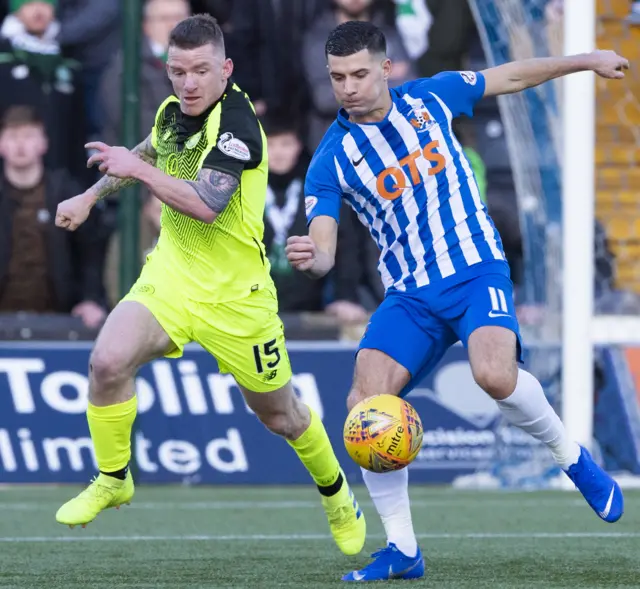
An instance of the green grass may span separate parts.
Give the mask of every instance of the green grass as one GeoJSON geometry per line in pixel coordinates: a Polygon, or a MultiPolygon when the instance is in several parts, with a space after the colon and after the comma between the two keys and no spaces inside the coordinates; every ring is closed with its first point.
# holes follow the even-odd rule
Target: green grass
{"type": "MultiPolygon", "coordinates": [[[[294,589],[344,587],[339,575],[365,564],[369,553],[383,543],[382,529],[363,489],[356,489],[368,518],[369,534],[365,554],[352,558],[344,557],[333,544],[316,493],[310,488],[231,488],[139,487],[133,506],[103,514],[85,529],[70,530],[55,523],[54,515],[58,506],[77,491],[71,488],[23,487],[0,491],[0,588],[95,589],[135,588],[198,589],[224,587],[267,589],[274,587],[294,589]]],[[[640,586],[640,493],[626,492],[626,514],[617,525],[601,523],[576,492],[512,493],[458,491],[413,487],[414,521],[428,565],[428,576],[423,580],[410,583],[409,587],[488,589],[617,588],[640,586]]]]}

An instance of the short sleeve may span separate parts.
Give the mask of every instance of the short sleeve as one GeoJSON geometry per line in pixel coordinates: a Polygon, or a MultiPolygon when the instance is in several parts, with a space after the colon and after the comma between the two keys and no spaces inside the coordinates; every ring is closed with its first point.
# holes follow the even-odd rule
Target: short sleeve
{"type": "Polygon", "coordinates": [[[330,216],[338,222],[342,198],[342,190],[338,179],[332,152],[318,151],[314,157],[307,173],[305,184],[305,206],[308,225],[317,216],[330,216]]]}
{"type": "Polygon", "coordinates": [[[412,92],[422,90],[432,93],[439,97],[451,111],[454,118],[462,114],[473,117],[473,110],[476,103],[483,97],[485,89],[485,81],[483,73],[470,71],[449,71],[440,73],[430,78],[416,81],[412,92]]]}
{"type": "MultiPolygon", "coordinates": [[[[227,173],[239,179],[244,170],[256,168],[263,159],[263,143],[262,134],[259,122],[249,102],[241,92],[234,91],[230,93],[222,104],[219,127],[216,137],[211,139],[216,143],[203,162],[203,167],[227,173]]],[[[208,124],[212,124],[211,117],[208,124]]]]}

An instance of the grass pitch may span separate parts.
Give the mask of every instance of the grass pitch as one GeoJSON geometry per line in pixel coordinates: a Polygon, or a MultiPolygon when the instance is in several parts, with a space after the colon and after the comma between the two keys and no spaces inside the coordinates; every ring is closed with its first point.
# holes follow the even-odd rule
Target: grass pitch
{"type": "MultiPolygon", "coordinates": [[[[23,487],[0,491],[0,588],[95,589],[137,588],[196,589],[225,587],[263,589],[278,587],[296,589],[345,587],[339,576],[368,562],[368,554],[383,545],[382,528],[363,488],[355,489],[368,519],[369,534],[364,554],[350,558],[343,556],[332,542],[317,495],[312,488],[292,487],[283,488],[139,487],[133,505],[102,514],[85,529],[70,530],[54,522],[58,506],[78,491],[74,488],[23,487]]],[[[412,487],[414,522],[429,569],[426,579],[409,583],[391,582],[395,586],[467,589],[640,588],[640,492],[626,492],[625,516],[614,526],[600,521],[577,492],[498,493],[412,487]]]]}

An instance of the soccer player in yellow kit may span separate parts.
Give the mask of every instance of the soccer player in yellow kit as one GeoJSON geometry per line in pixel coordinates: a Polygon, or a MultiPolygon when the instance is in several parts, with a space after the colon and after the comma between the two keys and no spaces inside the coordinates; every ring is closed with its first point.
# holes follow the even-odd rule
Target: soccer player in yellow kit
{"type": "Polygon", "coordinates": [[[249,99],[230,79],[234,64],[226,58],[222,33],[214,18],[198,14],[179,23],[171,34],[167,68],[176,96],[169,97],[159,108],[151,135],[133,150],[96,143],[87,145],[99,151],[88,160],[107,175],[85,193],[59,204],[55,224],[72,231],[85,221],[97,201],[131,183],[143,182],[162,203],[162,230],[157,246],[149,256],[137,283],[108,317],[91,354],[88,420],[100,473],[86,489],[59,509],[55,519],[64,525],[83,525],[93,520],[102,510],[132,501],[134,485],[129,469],[131,432],[136,412],[134,377],[138,366],[159,356],[180,357],[185,344],[195,340],[217,359],[221,371],[233,374],[249,406],[269,430],[286,438],[318,486],[334,539],[345,554],[357,554],[364,546],[366,522],[346,481],[320,418],[297,398],[291,384],[292,373],[278,312],[277,299],[262,241],[268,167],[265,137],[249,99]]]}

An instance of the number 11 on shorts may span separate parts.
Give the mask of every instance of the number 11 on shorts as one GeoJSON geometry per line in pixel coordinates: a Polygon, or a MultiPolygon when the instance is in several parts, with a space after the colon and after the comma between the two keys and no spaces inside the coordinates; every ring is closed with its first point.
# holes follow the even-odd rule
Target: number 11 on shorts
{"type": "Polygon", "coordinates": [[[253,350],[257,373],[260,374],[264,373],[264,368],[261,353],[261,348],[265,357],[276,356],[273,360],[265,362],[268,369],[272,369],[276,367],[280,361],[281,357],[280,351],[276,345],[276,338],[264,344],[260,345],[257,344],[253,346],[253,350]]]}
{"type": "Polygon", "coordinates": [[[488,289],[491,302],[491,310],[488,315],[492,318],[499,317],[508,317],[510,316],[504,291],[501,289],[493,287],[489,287],[488,289]]]}

